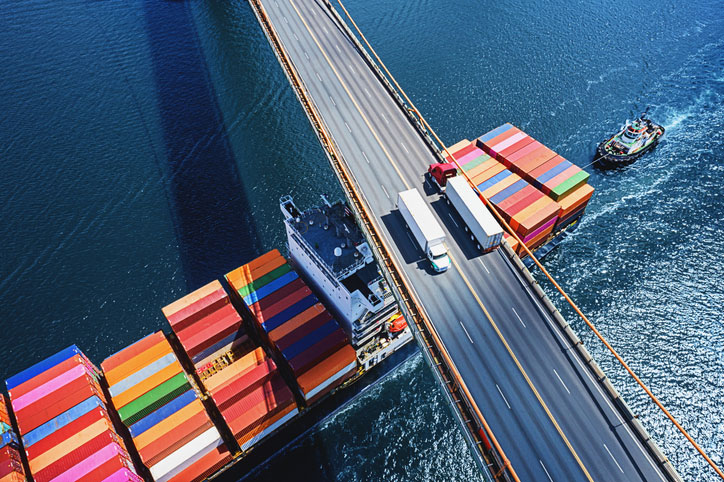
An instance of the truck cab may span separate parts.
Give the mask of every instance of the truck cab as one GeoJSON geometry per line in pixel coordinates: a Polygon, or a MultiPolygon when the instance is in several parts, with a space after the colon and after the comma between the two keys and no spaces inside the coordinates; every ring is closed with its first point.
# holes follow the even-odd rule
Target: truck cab
{"type": "Polygon", "coordinates": [[[443,192],[447,183],[447,180],[457,175],[457,169],[455,165],[451,163],[434,163],[429,166],[428,173],[433,183],[437,185],[439,191],[443,192]]]}
{"type": "Polygon", "coordinates": [[[444,242],[431,246],[427,253],[426,252],[427,256],[430,261],[433,268],[437,273],[443,272],[448,270],[451,264],[450,259],[448,255],[446,246],[445,246],[444,242]]]}

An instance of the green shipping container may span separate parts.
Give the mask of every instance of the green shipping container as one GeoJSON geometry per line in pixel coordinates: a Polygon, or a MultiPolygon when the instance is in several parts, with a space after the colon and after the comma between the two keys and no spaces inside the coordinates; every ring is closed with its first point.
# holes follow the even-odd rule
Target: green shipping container
{"type": "Polygon", "coordinates": [[[191,388],[189,382],[183,372],[175,376],[119,409],[118,412],[123,423],[128,426],[133,424],[177,397],[191,388]]]}
{"type": "Polygon", "coordinates": [[[468,171],[488,160],[492,158],[487,154],[482,154],[482,155],[469,162],[463,166],[463,170],[467,172],[468,171]]]}
{"type": "Polygon", "coordinates": [[[590,176],[587,172],[581,171],[559,185],[552,189],[550,195],[554,200],[558,200],[562,198],[566,195],[587,182],[587,181],[590,176]]]}
{"type": "Polygon", "coordinates": [[[240,288],[238,291],[242,298],[246,296],[278,278],[291,271],[291,266],[287,263],[261,277],[240,288]]]}

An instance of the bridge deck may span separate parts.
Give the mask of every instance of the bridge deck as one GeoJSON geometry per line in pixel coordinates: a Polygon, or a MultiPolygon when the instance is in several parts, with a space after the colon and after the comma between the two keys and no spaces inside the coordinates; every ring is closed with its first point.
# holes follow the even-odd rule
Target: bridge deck
{"type": "Polygon", "coordinates": [[[619,415],[506,256],[499,250],[480,256],[462,229],[462,221],[424,181],[423,173],[435,157],[390,93],[386,90],[321,0],[260,0],[272,24],[354,177],[358,188],[382,230],[381,235],[393,251],[417,297],[474,398],[521,480],[587,480],[586,470],[593,480],[665,480],[653,461],[619,415]],[[453,267],[446,273],[435,275],[414,242],[395,207],[397,192],[416,186],[423,193],[447,233],[453,267]]]}

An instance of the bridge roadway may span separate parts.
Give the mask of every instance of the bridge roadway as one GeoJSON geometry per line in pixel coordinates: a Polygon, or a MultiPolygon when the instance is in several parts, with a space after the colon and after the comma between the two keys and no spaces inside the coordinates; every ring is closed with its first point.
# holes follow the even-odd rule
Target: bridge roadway
{"type": "Polygon", "coordinates": [[[462,221],[425,182],[423,174],[435,157],[389,92],[384,87],[321,0],[261,0],[263,6],[281,42],[355,178],[356,183],[400,265],[472,395],[522,481],[565,481],[586,480],[609,481],[666,480],[587,370],[515,268],[500,250],[480,256],[462,229],[462,221]],[[397,192],[414,187],[423,193],[447,233],[453,267],[446,273],[434,274],[413,241],[395,207],[397,192]]]}

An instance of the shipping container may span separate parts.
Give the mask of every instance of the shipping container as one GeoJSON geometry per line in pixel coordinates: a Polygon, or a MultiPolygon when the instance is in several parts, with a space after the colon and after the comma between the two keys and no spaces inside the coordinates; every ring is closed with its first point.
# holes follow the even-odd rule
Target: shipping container
{"type": "MultiPolygon", "coordinates": [[[[52,480],[99,451],[109,444],[116,444],[120,447],[119,438],[116,434],[107,428],[103,428],[100,432],[80,432],[76,437],[45,454],[37,464],[33,465],[36,461],[30,461],[30,468],[33,478],[37,481],[52,480]]],[[[124,449],[122,455],[126,453],[124,449]]]]}
{"type": "Polygon", "coordinates": [[[139,383],[119,394],[113,398],[114,406],[119,409],[125,406],[157,387],[174,377],[178,375],[182,372],[182,367],[176,360],[174,362],[165,367],[143,380],[139,383]]]}
{"type": "Polygon", "coordinates": [[[290,405],[278,412],[264,422],[255,426],[254,427],[235,437],[243,452],[247,450],[265,437],[277,430],[286,423],[298,415],[299,411],[296,405],[290,405]]]}
{"type": "Polygon", "coordinates": [[[515,223],[517,226],[515,229],[517,233],[524,236],[536,229],[547,222],[553,217],[556,216],[559,208],[556,203],[551,203],[544,207],[543,207],[533,214],[525,219],[516,220],[515,223]]]}
{"type": "Polygon", "coordinates": [[[72,437],[81,430],[100,420],[105,420],[111,426],[111,422],[105,409],[97,407],[84,414],[29,446],[24,447],[28,459],[34,459],[64,441],[72,437]]]}
{"type": "Polygon", "coordinates": [[[128,426],[131,436],[135,438],[174,413],[198,399],[196,392],[192,390],[185,392],[140,420],[128,426]]]}
{"type": "Polygon", "coordinates": [[[294,358],[288,361],[292,370],[297,377],[341,347],[349,343],[343,330],[339,330],[334,332],[294,358]]]}
{"type": "Polygon", "coordinates": [[[496,174],[491,176],[483,181],[480,181],[480,178],[472,179],[477,188],[482,192],[505,181],[509,181],[505,185],[504,189],[521,180],[521,178],[510,171],[503,168],[496,174]]]}
{"type": "Polygon", "coordinates": [[[555,200],[559,201],[574,191],[579,187],[585,184],[589,178],[589,174],[584,171],[581,171],[551,190],[550,196],[555,200]]]}
{"type": "Polygon", "coordinates": [[[208,451],[208,452],[175,476],[169,479],[168,482],[200,482],[224,466],[231,461],[232,457],[225,445],[221,445],[208,451]]]}
{"type": "Polygon", "coordinates": [[[241,357],[220,371],[203,380],[204,385],[208,391],[218,390],[232,379],[242,374],[256,366],[264,362],[267,358],[263,348],[259,347],[241,357]]]}
{"type": "Polygon", "coordinates": [[[560,206],[559,217],[562,218],[570,214],[588,202],[592,196],[594,189],[589,185],[585,184],[572,192],[566,197],[558,201],[558,205],[560,206]]]}
{"type": "MultiPolygon", "coordinates": [[[[275,345],[279,351],[283,352],[292,345],[321,327],[333,320],[331,314],[326,310],[302,324],[282,338],[275,341],[275,345]]],[[[281,327],[273,331],[275,332],[280,329],[291,323],[301,315],[310,310],[306,310],[306,311],[287,322],[281,327]]],[[[314,307],[309,309],[314,309],[314,307]]]]}
{"type": "MultiPolygon", "coordinates": [[[[92,470],[82,476],[78,480],[78,482],[92,482],[105,481],[114,474],[120,470],[124,469],[133,474],[136,472],[131,462],[126,457],[116,456],[112,456],[92,470]]],[[[143,481],[138,475],[135,480],[131,474],[130,479],[132,482],[143,481]]]]}
{"type": "Polygon", "coordinates": [[[278,314],[287,309],[294,304],[313,294],[310,289],[305,285],[303,283],[302,286],[295,291],[271,306],[263,310],[254,311],[254,307],[258,305],[249,305],[249,309],[256,318],[258,322],[263,323],[278,314]]]}
{"type": "Polygon", "coordinates": [[[223,444],[223,441],[218,431],[214,426],[207,430],[150,468],[151,474],[157,482],[164,482],[175,476],[198,460],[211,450],[223,444]]]}
{"type": "Polygon", "coordinates": [[[17,400],[68,371],[77,366],[85,366],[94,377],[99,378],[93,369],[92,365],[86,363],[85,358],[79,355],[75,355],[63,361],[57,365],[39,374],[35,377],[20,385],[12,389],[9,393],[12,400],[17,400]]]}
{"type": "MultiPolygon", "coordinates": [[[[456,160],[475,150],[479,150],[479,148],[473,144],[469,142],[463,146],[459,149],[449,148],[447,150],[456,160]]],[[[448,162],[452,162],[452,158],[449,156],[447,156],[446,159],[448,162]]]]}
{"type": "Polygon", "coordinates": [[[323,339],[334,334],[336,332],[341,330],[336,321],[332,320],[325,324],[282,351],[283,356],[288,360],[292,359],[304,352],[323,339]]]}
{"type": "Polygon", "coordinates": [[[326,310],[321,303],[317,303],[289,320],[277,328],[269,332],[269,339],[276,343],[322,313],[326,313],[326,310]]]}
{"type": "Polygon", "coordinates": [[[9,391],[10,390],[58,364],[71,357],[77,355],[82,355],[82,353],[78,347],[73,345],[57,353],[11,377],[6,380],[6,385],[9,391]]]}
{"type": "MultiPolygon", "coordinates": [[[[247,284],[249,279],[254,271],[269,263],[284,259],[278,250],[274,249],[244,265],[228,273],[225,277],[231,286],[236,290],[247,284]]],[[[286,259],[285,261],[281,264],[286,264],[286,259]]]]}
{"type": "Polygon", "coordinates": [[[551,189],[559,185],[563,182],[569,179],[576,174],[583,171],[576,166],[572,166],[548,180],[544,182],[539,180],[539,182],[543,182],[540,188],[545,194],[550,195],[551,189]]]}
{"type": "Polygon", "coordinates": [[[505,150],[514,145],[522,141],[527,141],[525,140],[531,139],[528,135],[523,132],[519,131],[513,135],[499,142],[493,143],[489,143],[489,147],[487,152],[493,157],[498,158],[502,158],[501,153],[505,150]]]}
{"type": "Polygon", "coordinates": [[[22,434],[23,445],[27,448],[38,442],[47,436],[64,427],[85,414],[97,408],[106,409],[103,402],[98,396],[93,396],[74,406],[65,412],[50,420],[49,420],[30,432],[22,434]]]}
{"type": "MultiPolygon", "coordinates": [[[[509,138],[510,138],[522,132],[517,128],[511,125],[511,127],[502,132],[495,136],[483,142],[478,144],[481,149],[490,154],[491,152],[491,147],[502,142],[509,138]]],[[[495,157],[492,153],[491,155],[495,157]]]]}
{"type": "Polygon", "coordinates": [[[277,374],[277,368],[275,363],[270,358],[261,363],[248,371],[239,375],[220,388],[212,392],[212,397],[218,408],[223,411],[226,406],[234,403],[245,396],[250,392],[262,385],[272,377],[277,374]]]}
{"type": "Polygon", "coordinates": [[[351,369],[353,374],[356,370],[356,354],[352,346],[346,345],[323,361],[297,378],[297,382],[302,393],[307,399],[315,396],[317,392],[322,390],[328,381],[334,382],[334,376],[340,377],[346,375],[351,369]]]}
{"type": "Polygon", "coordinates": [[[516,142],[498,152],[496,158],[502,162],[503,162],[513,154],[523,148],[536,141],[531,137],[526,135],[526,136],[522,138],[516,142]]]}
{"type": "Polygon", "coordinates": [[[163,308],[162,311],[174,331],[178,332],[183,330],[213,313],[221,309],[230,302],[227,294],[218,280],[211,283],[163,308]]]}
{"type": "MultiPolygon", "coordinates": [[[[489,187],[482,188],[478,185],[478,190],[480,190],[483,196],[487,199],[489,199],[511,185],[521,180],[520,176],[516,174],[510,173],[510,171],[505,171],[511,174],[509,176],[493,184],[489,187]]],[[[482,185],[491,185],[486,182],[482,185]]]]}
{"type": "Polygon", "coordinates": [[[476,186],[492,178],[499,174],[501,178],[506,176],[508,174],[500,174],[506,172],[507,172],[502,164],[495,160],[492,159],[482,164],[477,168],[475,168],[466,173],[473,183],[476,186]]]}
{"type": "MultiPolygon", "coordinates": [[[[253,278],[247,282],[247,284],[238,287],[234,286],[234,287],[242,298],[260,289],[292,271],[291,266],[285,264],[257,278],[253,278]]],[[[276,287],[273,291],[275,291],[276,287]]]]}
{"type": "Polygon", "coordinates": [[[209,418],[205,413],[199,413],[193,418],[185,421],[168,432],[161,437],[145,447],[139,454],[145,465],[151,467],[159,462],[194,439],[214,426],[213,422],[209,418]]]}
{"type": "Polygon", "coordinates": [[[261,326],[267,333],[280,326],[287,321],[298,314],[319,302],[319,300],[312,294],[311,294],[262,323],[261,326]]]}
{"type": "Polygon", "coordinates": [[[123,393],[164,369],[170,366],[180,366],[174,353],[170,353],[162,357],[141,368],[136,372],[121,380],[113,385],[109,386],[109,391],[112,397],[116,397],[123,393]]]}
{"type": "Polygon", "coordinates": [[[200,414],[206,415],[205,408],[200,400],[194,398],[194,400],[168,416],[135,437],[132,441],[139,452],[147,446],[167,434],[177,426],[190,419],[200,414]]]}
{"type": "Polygon", "coordinates": [[[124,424],[131,425],[140,420],[151,413],[187,391],[191,388],[185,373],[180,373],[158,386],[150,390],[128,404],[122,407],[118,408],[119,415],[124,424]]]}
{"type": "Polygon", "coordinates": [[[277,376],[259,388],[251,392],[224,410],[222,414],[232,432],[236,438],[264,423],[283,410],[288,410],[290,406],[296,408],[293,395],[282,379],[277,376]]]}
{"type": "MultiPolygon", "coordinates": [[[[84,459],[77,462],[78,463],[58,476],[58,481],[74,481],[79,480],[84,476],[104,463],[114,457],[119,456],[124,457],[125,450],[115,443],[111,443],[84,459]]],[[[43,481],[35,479],[39,482],[43,481]]]]}
{"type": "Polygon", "coordinates": [[[480,166],[484,166],[477,172],[482,172],[495,164],[489,161],[496,161],[486,154],[482,153],[484,154],[460,166],[463,171],[467,173],[480,166]]]}
{"type": "Polygon", "coordinates": [[[116,367],[105,373],[106,380],[110,386],[114,385],[142,368],[163,357],[173,352],[170,345],[165,339],[159,341],[151,347],[139,353],[116,367]]]}
{"type": "Polygon", "coordinates": [[[120,350],[107,358],[101,363],[101,367],[106,376],[111,371],[132,358],[156,345],[165,339],[163,332],[158,331],[148,335],[140,340],[129,346],[120,350]]]}

